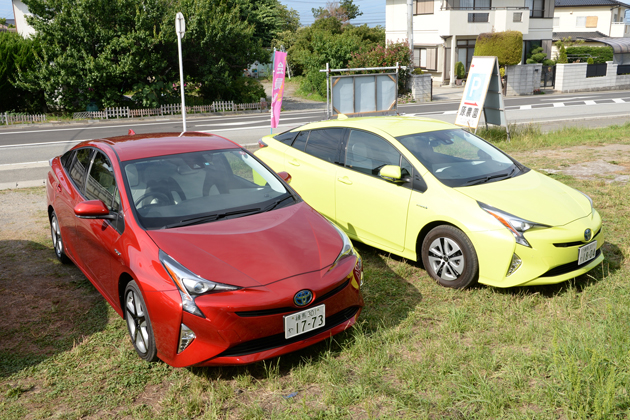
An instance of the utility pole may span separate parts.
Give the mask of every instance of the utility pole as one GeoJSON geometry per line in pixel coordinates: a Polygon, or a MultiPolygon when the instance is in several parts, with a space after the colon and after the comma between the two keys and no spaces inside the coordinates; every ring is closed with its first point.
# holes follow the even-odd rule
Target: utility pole
{"type": "Polygon", "coordinates": [[[181,99],[182,104],[181,109],[183,121],[183,132],[187,132],[186,123],[186,110],[185,103],[184,80],[183,71],[182,52],[181,41],[184,36],[185,32],[185,20],[183,15],[180,11],[176,15],[176,31],[178,42],[179,67],[180,77],[181,99]]]}
{"type": "Polygon", "coordinates": [[[411,67],[413,67],[414,44],[413,41],[413,0],[407,0],[407,36],[409,44],[411,55],[411,67]]]}

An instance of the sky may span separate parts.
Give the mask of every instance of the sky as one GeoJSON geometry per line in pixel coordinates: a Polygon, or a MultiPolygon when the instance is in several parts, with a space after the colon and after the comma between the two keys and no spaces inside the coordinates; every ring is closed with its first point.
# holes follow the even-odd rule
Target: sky
{"type": "MultiPolygon", "coordinates": [[[[378,25],[385,26],[385,0],[354,0],[354,3],[358,5],[363,14],[350,23],[357,25],[366,23],[370,26],[374,26],[378,25]]],[[[311,10],[312,8],[325,7],[327,0],[280,0],[281,3],[299,12],[302,25],[309,25],[313,23],[314,19],[311,10]]],[[[0,17],[13,19],[13,13],[11,0],[0,0],[0,17]]]]}

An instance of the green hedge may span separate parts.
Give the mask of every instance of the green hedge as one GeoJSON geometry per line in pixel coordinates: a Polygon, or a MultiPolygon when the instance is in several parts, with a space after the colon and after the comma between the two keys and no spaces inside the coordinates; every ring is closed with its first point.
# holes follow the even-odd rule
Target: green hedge
{"type": "Polygon", "coordinates": [[[613,60],[613,49],[609,46],[600,47],[592,46],[576,46],[572,47],[567,47],[566,50],[568,57],[568,62],[571,63],[578,61],[582,62],[586,62],[589,56],[592,56],[594,63],[603,63],[613,60]]]}
{"type": "Polygon", "coordinates": [[[505,31],[501,32],[483,33],[478,36],[475,47],[474,56],[497,56],[500,66],[520,64],[522,57],[523,37],[521,32],[517,31],[505,31]]]}

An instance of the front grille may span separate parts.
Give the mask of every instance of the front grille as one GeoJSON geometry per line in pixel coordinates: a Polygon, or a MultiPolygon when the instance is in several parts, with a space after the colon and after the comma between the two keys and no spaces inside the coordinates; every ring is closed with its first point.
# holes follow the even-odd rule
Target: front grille
{"type": "Polygon", "coordinates": [[[345,309],[331,316],[326,318],[326,325],[323,327],[298,336],[293,337],[289,339],[285,339],[285,332],[275,335],[261,338],[242,343],[226,350],[215,357],[231,357],[242,356],[272,349],[301,341],[314,336],[331,329],[340,324],[352,318],[359,310],[359,306],[354,306],[345,309]]]}
{"type": "MultiPolygon", "coordinates": [[[[576,261],[559,266],[552,269],[548,271],[539,277],[552,277],[572,272],[581,268],[591,263],[594,260],[591,260],[579,265],[577,261],[576,261]]],[[[595,259],[601,255],[601,249],[598,249],[594,259],[595,259]]]]}
{"type": "MultiPolygon", "coordinates": [[[[297,309],[294,307],[283,307],[281,308],[275,308],[259,310],[251,311],[245,311],[235,312],[235,314],[241,317],[253,317],[273,315],[281,314],[306,309],[306,307],[297,309]]],[[[346,280],[344,283],[318,298],[308,306],[314,306],[319,303],[331,297],[345,288],[349,284],[350,280],[346,280]]]]}
{"type": "MultiPolygon", "coordinates": [[[[583,245],[587,242],[581,241],[573,241],[575,242],[559,243],[552,244],[556,247],[561,247],[561,248],[577,246],[583,245]]],[[[597,237],[600,233],[602,229],[601,226],[600,228],[591,240],[597,237]]]]}

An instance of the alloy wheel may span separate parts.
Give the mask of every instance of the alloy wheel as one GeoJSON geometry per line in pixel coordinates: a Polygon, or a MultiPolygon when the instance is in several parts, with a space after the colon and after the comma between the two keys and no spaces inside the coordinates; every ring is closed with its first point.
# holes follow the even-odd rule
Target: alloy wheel
{"type": "Polygon", "coordinates": [[[432,269],[437,276],[446,281],[454,281],[462,274],[465,268],[465,260],[464,255],[459,245],[452,239],[445,237],[437,237],[430,245],[428,259],[432,269]]]}

